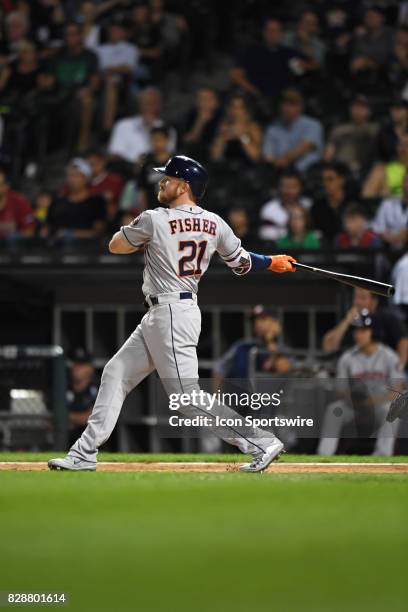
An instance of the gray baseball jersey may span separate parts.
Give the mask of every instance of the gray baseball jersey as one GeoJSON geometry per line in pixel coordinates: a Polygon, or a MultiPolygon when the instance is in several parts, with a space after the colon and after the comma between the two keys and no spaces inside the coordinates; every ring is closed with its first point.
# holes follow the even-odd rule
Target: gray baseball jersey
{"type": "MultiPolygon", "coordinates": [[[[97,449],[110,435],[115,425],[127,394],[155,369],[159,375],[167,391],[188,393],[198,389],[198,363],[196,349],[201,329],[201,313],[196,301],[198,282],[208,267],[212,255],[217,252],[234,273],[240,275],[246,274],[251,268],[251,258],[231,229],[218,215],[196,206],[186,204],[171,209],[161,208],[145,211],[128,225],[121,228],[122,235],[133,247],[145,246],[145,262],[143,288],[145,296],[158,297],[158,303],[151,306],[139,325],[120,349],[105,366],[98,395],[86,429],[70,450],[70,455],[91,461],[96,461],[97,449]],[[192,298],[182,299],[181,293],[192,293],[192,298]]],[[[272,433],[256,428],[249,439],[235,430],[227,433],[214,432],[227,442],[236,446],[243,452],[260,453],[276,438],[272,433]]],[[[225,416],[227,408],[217,404],[212,410],[212,415],[225,416]]]]}
{"type": "Polygon", "coordinates": [[[207,269],[213,254],[217,252],[228,266],[237,274],[246,274],[251,268],[251,259],[227,223],[216,214],[197,206],[183,205],[172,209],[160,208],[145,211],[127,226],[121,228],[122,234],[131,245],[136,247],[145,246],[145,265],[142,290],[145,296],[187,291],[197,294],[199,280],[207,269]]]}
{"type": "Polygon", "coordinates": [[[380,390],[384,392],[386,384],[390,384],[391,381],[404,380],[404,375],[399,364],[399,357],[395,351],[381,343],[378,343],[378,348],[373,354],[369,355],[364,354],[357,346],[350,349],[343,354],[339,360],[337,368],[337,378],[341,380],[352,378],[357,378],[369,383],[369,387],[370,391],[380,390]]]}

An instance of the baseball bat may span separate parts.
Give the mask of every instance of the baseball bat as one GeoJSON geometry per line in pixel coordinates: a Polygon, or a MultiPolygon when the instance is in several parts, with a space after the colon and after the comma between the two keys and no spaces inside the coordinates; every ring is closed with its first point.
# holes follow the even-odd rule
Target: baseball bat
{"type": "Polygon", "coordinates": [[[370,279],[326,270],[302,264],[296,262],[293,264],[296,268],[312,272],[321,276],[323,276],[351,286],[357,288],[366,289],[371,292],[386,297],[390,297],[394,295],[395,291],[394,286],[370,279]]]}

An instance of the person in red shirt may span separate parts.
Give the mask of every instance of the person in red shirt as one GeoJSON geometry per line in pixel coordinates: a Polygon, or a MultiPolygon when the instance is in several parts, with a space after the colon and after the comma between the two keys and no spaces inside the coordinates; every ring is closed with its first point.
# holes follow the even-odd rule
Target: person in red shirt
{"type": "Polygon", "coordinates": [[[21,194],[11,190],[7,175],[5,171],[0,169],[0,238],[10,237],[15,235],[32,236],[35,228],[35,222],[33,210],[28,200],[21,194]]]}
{"type": "Polygon", "coordinates": [[[365,210],[361,206],[355,205],[351,205],[344,211],[342,220],[343,226],[343,231],[336,236],[335,243],[335,247],[340,249],[355,248],[377,248],[382,245],[380,237],[369,228],[365,210]]]}
{"type": "Polygon", "coordinates": [[[105,198],[107,217],[109,221],[113,221],[117,216],[119,200],[123,187],[124,182],[121,176],[108,170],[107,167],[107,157],[103,151],[99,150],[95,150],[88,154],[87,159],[92,171],[92,175],[90,183],[90,192],[93,194],[101,195],[105,198]]]}

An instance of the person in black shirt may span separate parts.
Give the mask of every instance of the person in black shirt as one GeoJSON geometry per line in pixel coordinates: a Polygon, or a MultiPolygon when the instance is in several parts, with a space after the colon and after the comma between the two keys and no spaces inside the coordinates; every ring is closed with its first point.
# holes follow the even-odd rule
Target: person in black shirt
{"type": "Polygon", "coordinates": [[[346,207],[350,203],[346,189],[346,180],[345,175],[341,166],[337,164],[327,164],[322,169],[321,176],[323,191],[322,197],[316,199],[311,209],[312,224],[314,229],[320,231],[326,242],[331,245],[336,235],[342,231],[342,216],[346,207]]]}
{"type": "Polygon", "coordinates": [[[105,199],[100,195],[92,195],[90,191],[91,168],[86,160],[79,158],[74,158],[66,169],[66,190],[64,194],[54,199],[49,209],[43,235],[51,235],[61,239],[80,238],[95,238],[103,234],[105,227],[105,199]]]}
{"type": "Polygon", "coordinates": [[[239,50],[236,58],[236,62],[230,73],[232,83],[257,98],[277,99],[282,90],[286,89],[292,80],[296,69],[296,60],[303,59],[303,56],[294,50],[282,44],[283,36],[283,28],[281,22],[276,19],[268,19],[265,23],[263,29],[263,41],[248,48],[239,50]]]}
{"type": "Polygon", "coordinates": [[[183,141],[187,149],[187,153],[190,157],[207,160],[209,155],[209,151],[216,133],[221,116],[221,110],[218,96],[214,89],[207,87],[202,87],[197,92],[194,108],[187,115],[182,131],[184,132],[183,141]]]}
{"type": "Polygon", "coordinates": [[[382,161],[389,162],[395,160],[398,154],[398,146],[400,139],[408,134],[408,105],[406,101],[401,98],[396,98],[391,104],[389,110],[389,116],[385,121],[380,130],[378,139],[379,141],[379,154],[382,161]]]}
{"type": "Polygon", "coordinates": [[[150,79],[154,82],[158,81],[162,75],[161,70],[163,50],[163,46],[160,35],[160,29],[159,24],[153,22],[150,8],[147,1],[140,0],[133,7],[130,14],[130,25],[131,35],[129,42],[136,44],[140,53],[140,58],[142,63],[148,70],[150,79]]]}
{"type": "Polygon", "coordinates": [[[13,156],[15,162],[22,165],[29,163],[38,163],[41,159],[41,154],[46,150],[47,128],[47,106],[48,92],[43,86],[45,74],[43,66],[39,59],[38,49],[31,41],[23,41],[19,44],[17,58],[9,65],[4,67],[0,74],[0,103],[10,107],[11,111],[6,117],[6,123],[7,129],[6,134],[7,144],[13,156]]]}

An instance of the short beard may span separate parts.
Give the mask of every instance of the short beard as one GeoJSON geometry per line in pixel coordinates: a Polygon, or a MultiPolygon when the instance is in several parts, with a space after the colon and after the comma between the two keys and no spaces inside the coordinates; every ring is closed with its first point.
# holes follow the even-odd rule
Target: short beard
{"type": "Polygon", "coordinates": [[[159,191],[157,197],[159,203],[167,205],[168,204],[168,200],[166,196],[165,196],[163,191],[159,191]]]}

